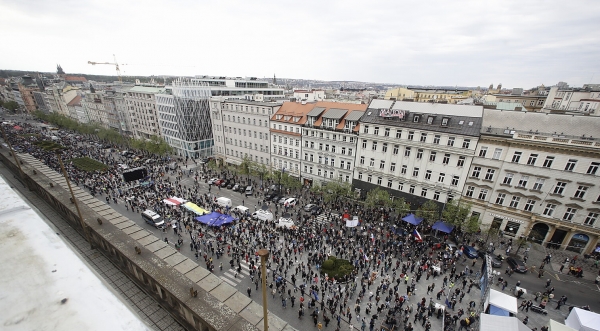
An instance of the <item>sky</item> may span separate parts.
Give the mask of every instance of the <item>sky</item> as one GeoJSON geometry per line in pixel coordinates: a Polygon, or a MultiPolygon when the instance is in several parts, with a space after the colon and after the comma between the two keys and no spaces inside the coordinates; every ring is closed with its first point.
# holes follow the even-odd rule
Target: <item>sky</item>
{"type": "Polygon", "coordinates": [[[114,62],[114,53],[124,75],[209,75],[269,78],[274,77],[325,80],[345,80],[413,85],[476,86],[496,86],[529,88],[543,84],[547,86],[563,81],[573,86],[600,82],[600,0],[575,0],[429,1],[381,1],[327,0],[279,1],[131,0],[0,0],[0,69],[54,71],[59,63],[67,73],[115,75],[114,65],[90,65],[87,61],[114,62]]]}

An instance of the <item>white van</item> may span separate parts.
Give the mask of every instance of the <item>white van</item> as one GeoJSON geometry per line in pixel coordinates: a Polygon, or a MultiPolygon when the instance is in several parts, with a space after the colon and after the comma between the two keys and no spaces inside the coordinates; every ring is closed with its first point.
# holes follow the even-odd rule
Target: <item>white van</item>
{"type": "Polygon", "coordinates": [[[163,228],[164,226],[164,221],[160,215],[153,211],[149,210],[145,210],[142,214],[142,218],[146,221],[145,222],[156,227],[157,228],[163,228]]]}
{"type": "Polygon", "coordinates": [[[238,207],[233,208],[233,212],[234,211],[238,212],[244,215],[246,215],[246,213],[249,213],[249,208],[241,205],[237,206],[238,207]]]}
{"type": "Polygon", "coordinates": [[[272,221],[273,219],[273,215],[271,212],[263,210],[258,210],[252,214],[252,216],[255,220],[256,219],[264,221],[272,221]]]}
{"type": "Polygon", "coordinates": [[[220,206],[223,207],[227,207],[231,208],[232,207],[232,203],[231,199],[224,197],[220,197],[216,199],[216,203],[220,206]]]}

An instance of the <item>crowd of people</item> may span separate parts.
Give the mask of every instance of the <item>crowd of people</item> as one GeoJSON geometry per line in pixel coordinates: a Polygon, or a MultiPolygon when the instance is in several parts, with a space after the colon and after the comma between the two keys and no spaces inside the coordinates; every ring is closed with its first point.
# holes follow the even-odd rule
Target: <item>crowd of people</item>
{"type": "MultiPolygon", "coordinates": [[[[412,231],[415,227],[400,220],[401,216],[383,208],[366,208],[357,202],[339,200],[329,205],[305,188],[292,192],[300,202],[294,206],[282,207],[265,199],[266,187],[255,187],[256,208],[269,208],[276,216],[284,211],[291,213],[297,226],[292,229],[276,227],[277,217],[270,221],[260,221],[218,205],[214,194],[202,184],[206,178],[234,175],[202,167],[188,167],[190,161],[174,157],[159,157],[138,152],[141,157],[133,160],[118,152],[118,145],[103,149],[78,134],[63,132],[58,142],[67,148],[61,153],[67,172],[73,182],[109,204],[125,203],[128,210],[138,213],[150,208],[164,217],[167,225],[162,229],[165,241],[169,241],[167,232],[173,231],[178,239],[173,243],[179,251],[188,247],[198,261],[203,260],[204,266],[214,273],[218,262],[219,272],[223,270],[223,260],[229,260],[228,267],[235,270],[236,278],[242,271],[242,261],[249,266],[247,295],[251,296],[261,285],[260,259],[256,253],[259,248],[268,248],[271,254],[267,266],[267,282],[271,297],[281,302],[282,307],[296,309],[299,319],[308,318],[319,329],[332,323],[338,331],[345,322],[352,329],[371,330],[381,326],[409,331],[417,327],[430,331],[433,320],[443,320],[446,329],[468,329],[477,317],[478,304],[471,300],[462,300],[478,284],[475,266],[477,259],[471,261],[458,249],[434,249],[431,242],[415,240],[412,231]],[[164,204],[163,199],[176,196],[192,202],[207,210],[215,210],[237,216],[239,220],[230,226],[210,227],[194,220],[197,215],[183,208],[164,204]],[[348,276],[336,279],[323,272],[323,265],[331,256],[347,260],[354,269],[348,276]],[[88,172],[78,169],[69,159],[87,156],[109,166],[107,171],[88,172]],[[131,167],[142,166],[148,167],[148,177],[128,184],[122,178],[120,165],[125,163],[131,167]],[[322,206],[327,218],[323,223],[300,208],[308,202],[322,206]],[[341,220],[342,214],[358,215],[361,222],[359,227],[347,228],[341,220]],[[193,179],[189,186],[179,183],[183,177],[193,179]],[[426,293],[419,292],[417,283],[428,286],[426,293]],[[169,167],[175,161],[180,167],[169,167]]],[[[51,168],[60,171],[56,154],[37,147],[33,142],[46,139],[41,129],[24,123],[19,131],[9,130],[9,139],[16,149],[40,159],[51,168]]],[[[416,228],[424,235],[432,230],[424,222],[416,228]]],[[[458,244],[476,245],[458,234],[458,244]]]]}

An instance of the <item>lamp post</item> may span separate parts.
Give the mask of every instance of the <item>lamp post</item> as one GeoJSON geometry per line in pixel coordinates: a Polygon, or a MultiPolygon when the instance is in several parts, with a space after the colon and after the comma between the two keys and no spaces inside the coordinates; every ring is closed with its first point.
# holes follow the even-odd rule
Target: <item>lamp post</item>
{"type": "Polygon", "coordinates": [[[264,327],[264,331],[268,331],[268,311],[267,307],[266,272],[266,262],[269,256],[269,249],[261,249],[257,252],[261,259],[262,288],[263,304],[263,315],[264,327]]]}

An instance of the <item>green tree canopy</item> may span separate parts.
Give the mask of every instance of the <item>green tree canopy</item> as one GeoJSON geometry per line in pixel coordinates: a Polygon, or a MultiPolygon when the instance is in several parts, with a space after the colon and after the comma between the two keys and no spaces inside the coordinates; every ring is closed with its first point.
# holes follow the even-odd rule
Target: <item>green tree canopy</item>
{"type": "Polygon", "coordinates": [[[428,200],[428,201],[421,205],[416,212],[417,217],[432,221],[437,219],[439,216],[439,209],[438,204],[434,201],[432,200],[428,200]]]}
{"type": "Polygon", "coordinates": [[[472,205],[469,203],[462,202],[459,200],[453,200],[446,204],[443,212],[442,217],[444,221],[455,226],[459,229],[468,233],[476,232],[479,228],[480,222],[479,217],[471,214],[472,205]]]}
{"type": "Polygon", "coordinates": [[[393,203],[390,197],[389,192],[383,189],[377,187],[367,192],[367,196],[365,200],[365,205],[370,208],[379,207],[391,207],[393,203]]]}

